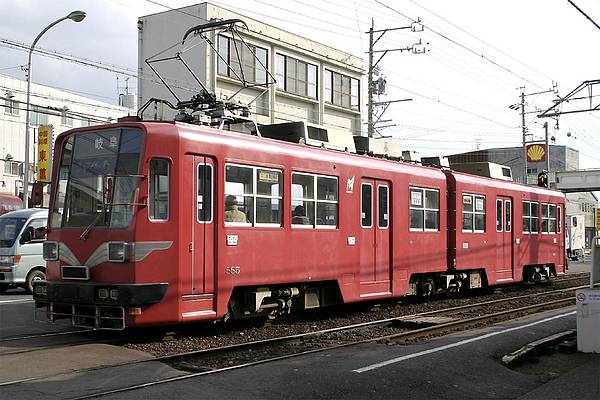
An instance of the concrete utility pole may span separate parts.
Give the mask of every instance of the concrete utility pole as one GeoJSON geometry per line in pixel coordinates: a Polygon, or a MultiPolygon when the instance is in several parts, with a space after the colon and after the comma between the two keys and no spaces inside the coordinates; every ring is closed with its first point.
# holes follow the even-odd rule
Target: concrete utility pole
{"type": "Polygon", "coordinates": [[[526,138],[527,128],[525,124],[525,94],[523,90],[521,93],[521,104],[520,102],[521,110],[522,129],[523,147],[523,157],[524,169],[523,174],[524,180],[522,181],[526,184],[528,183],[527,158],[527,142],[526,138]]]}
{"type": "Polygon", "coordinates": [[[373,67],[374,69],[373,60],[373,49],[374,45],[373,41],[374,25],[374,20],[372,17],[372,22],[371,27],[369,31],[369,41],[368,64],[368,102],[367,106],[368,110],[368,137],[373,137],[373,130],[374,132],[373,123],[373,67]]]}
{"type": "MultiPolygon", "coordinates": [[[[391,103],[403,101],[409,101],[413,99],[405,99],[381,102],[375,103],[373,99],[374,92],[374,79],[373,81],[374,70],[383,57],[389,52],[398,51],[411,51],[415,54],[421,54],[426,52],[424,46],[420,41],[410,46],[399,48],[383,50],[374,50],[374,47],[387,31],[391,31],[405,29],[411,29],[412,32],[420,32],[424,29],[419,19],[408,26],[394,28],[390,28],[378,30],[374,30],[374,20],[372,19],[371,29],[367,32],[369,34],[368,69],[368,79],[367,86],[368,90],[367,117],[367,125],[368,137],[372,138],[375,130],[375,126],[377,122],[384,122],[379,120],[383,113],[374,122],[374,107],[383,105],[387,108],[391,103]],[[377,59],[374,63],[374,53],[384,53],[377,59]],[[380,33],[378,37],[374,38],[374,33],[380,33]]],[[[387,127],[394,125],[387,125],[387,127]]]]}
{"type": "Polygon", "coordinates": [[[546,172],[549,173],[550,171],[550,158],[549,139],[548,128],[548,124],[546,121],[543,126],[545,130],[545,134],[546,154],[546,172]]]}
{"type": "MultiPolygon", "coordinates": [[[[519,108],[521,115],[522,140],[523,148],[523,162],[524,166],[523,171],[523,181],[526,185],[528,183],[527,160],[527,133],[528,129],[526,125],[525,118],[526,114],[536,113],[539,111],[534,111],[526,112],[525,107],[526,106],[525,99],[528,96],[530,96],[548,93],[557,93],[556,85],[557,84],[553,83],[553,88],[548,90],[537,92],[529,93],[525,93],[525,87],[520,87],[521,91],[520,98],[520,103],[512,105],[508,108],[514,109],[519,108]]],[[[546,139],[546,157],[549,153],[548,141],[546,139]]]]}

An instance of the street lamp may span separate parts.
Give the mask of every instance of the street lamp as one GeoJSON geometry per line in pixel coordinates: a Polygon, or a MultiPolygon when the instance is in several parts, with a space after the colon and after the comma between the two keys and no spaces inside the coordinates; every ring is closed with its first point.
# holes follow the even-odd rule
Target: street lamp
{"type": "Polygon", "coordinates": [[[86,17],[86,13],[80,10],[76,10],[48,25],[45,29],[40,32],[34,40],[29,50],[27,69],[27,83],[26,106],[25,143],[24,179],[23,188],[23,207],[27,209],[28,205],[29,179],[29,155],[30,139],[29,130],[30,108],[30,88],[32,71],[31,66],[32,54],[36,44],[43,35],[45,33],[52,27],[65,20],[69,19],[75,22],[81,22],[86,17]]]}

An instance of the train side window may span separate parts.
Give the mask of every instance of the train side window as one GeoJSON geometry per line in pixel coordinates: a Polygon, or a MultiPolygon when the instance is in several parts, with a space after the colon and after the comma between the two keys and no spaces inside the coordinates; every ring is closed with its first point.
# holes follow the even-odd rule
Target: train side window
{"type": "Polygon", "coordinates": [[[557,206],[554,204],[549,204],[548,207],[548,233],[557,233],[557,206]]]}
{"type": "Polygon", "coordinates": [[[212,170],[212,166],[207,164],[198,164],[197,177],[197,222],[212,222],[212,181],[213,177],[212,170]]]}
{"type": "Polygon", "coordinates": [[[316,223],[317,227],[335,228],[338,224],[338,181],[336,177],[316,176],[317,201],[316,208],[316,223]]]}
{"type": "Polygon", "coordinates": [[[462,199],[463,207],[462,211],[463,227],[463,232],[474,232],[478,233],[485,232],[485,221],[486,217],[485,202],[485,197],[483,196],[468,194],[463,194],[462,199]]]}
{"type": "Polygon", "coordinates": [[[511,232],[512,228],[512,204],[511,200],[506,200],[505,203],[505,231],[507,232],[511,232]]]}
{"type": "Polygon", "coordinates": [[[496,231],[498,232],[502,232],[503,230],[503,219],[502,221],[503,212],[502,214],[503,209],[502,204],[503,206],[503,201],[499,199],[497,199],[496,212],[496,231]]]}
{"type": "Polygon", "coordinates": [[[378,226],[381,228],[389,228],[389,203],[388,196],[389,190],[388,186],[379,185],[378,188],[378,226]]]}
{"type": "Polygon", "coordinates": [[[310,228],[314,227],[315,221],[315,204],[314,175],[309,174],[295,173],[292,173],[292,199],[291,203],[292,209],[292,224],[296,227],[305,227],[310,228]]]}
{"type": "Polygon", "coordinates": [[[439,231],[439,192],[440,191],[420,188],[410,188],[410,231],[439,231]]]}
{"type": "Polygon", "coordinates": [[[283,197],[282,180],[282,172],[278,170],[274,170],[261,168],[256,168],[256,186],[257,190],[256,199],[256,223],[265,226],[281,226],[282,216],[282,201],[283,197]]]}
{"type": "Polygon", "coordinates": [[[338,178],[336,177],[294,172],[292,174],[292,225],[295,227],[335,229],[338,225],[338,178]]]}
{"type": "Polygon", "coordinates": [[[226,225],[242,225],[251,226],[254,220],[254,171],[252,167],[227,164],[225,168],[225,184],[224,188],[225,200],[224,198],[225,208],[224,219],[226,225]]]}
{"type": "Polygon", "coordinates": [[[546,234],[550,232],[550,228],[549,227],[550,223],[549,204],[545,204],[543,202],[541,206],[542,212],[542,234],[546,234]]]}
{"type": "Polygon", "coordinates": [[[150,164],[149,191],[149,219],[155,221],[167,221],[169,218],[169,199],[170,193],[169,180],[170,168],[169,161],[165,159],[151,159],[150,164]]]}
{"type": "Polygon", "coordinates": [[[364,183],[361,186],[361,226],[367,228],[372,226],[372,185],[364,183]]]}
{"type": "Polygon", "coordinates": [[[539,229],[539,203],[533,202],[523,201],[523,233],[538,233],[539,229]]]}

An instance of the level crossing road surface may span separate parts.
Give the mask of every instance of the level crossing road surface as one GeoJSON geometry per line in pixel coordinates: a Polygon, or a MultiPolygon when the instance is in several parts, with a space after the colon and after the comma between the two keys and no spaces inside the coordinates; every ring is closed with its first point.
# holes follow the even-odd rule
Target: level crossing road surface
{"type": "MultiPolygon", "coordinates": [[[[199,398],[247,399],[258,398],[289,399],[310,398],[343,399],[374,398],[446,399],[555,399],[570,398],[585,399],[587,392],[595,394],[594,399],[600,399],[600,358],[592,359],[591,365],[582,365],[584,371],[595,370],[598,375],[578,374],[572,377],[573,385],[587,377],[586,393],[582,393],[556,380],[546,385],[540,377],[505,368],[499,361],[502,356],[538,339],[576,327],[574,307],[495,325],[478,331],[466,331],[446,337],[409,345],[367,344],[299,357],[155,386],[105,397],[110,399],[199,398]]],[[[20,399],[73,398],[83,395],[185,374],[159,362],[120,366],[108,369],[94,368],[121,362],[148,359],[146,354],[106,345],[87,344],[65,348],[44,350],[18,355],[0,355],[0,363],[11,367],[0,374],[0,399],[20,399]],[[43,376],[48,377],[5,386],[1,383],[43,376]]],[[[33,322],[33,300],[21,290],[11,290],[0,296],[0,339],[28,334],[65,331],[70,327],[33,322]]],[[[570,268],[569,273],[586,271],[586,263],[577,263],[577,268],[570,268]]]]}
{"type": "MultiPolygon", "coordinates": [[[[576,322],[574,306],[497,324],[483,329],[463,332],[440,338],[408,345],[365,344],[297,357],[153,386],[103,397],[109,399],[201,399],[363,399],[367,398],[446,399],[519,399],[523,400],[574,399],[600,399],[600,355],[584,358],[580,366],[585,373],[576,376],[587,376],[587,385],[578,391],[558,379],[548,383],[538,376],[506,368],[500,362],[502,356],[536,340],[575,328],[576,322]]],[[[0,399],[75,398],[79,396],[182,374],[157,361],[108,369],[91,370],[84,373],[71,372],[41,380],[0,387],[0,399]]]]}
{"type": "Polygon", "coordinates": [[[59,328],[46,324],[35,323],[33,314],[34,308],[34,303],[31,295],[27,295],[23,289],[10,289],[0,296],[0,339],[28,334],[36,334],[53,331],[65,328],[59,328]]]}
{"type": "MultiPolygon", "coordinates": [[[[500,361],[502,356],[540,338],[575,328],[574,306],[519,320],[514,320],[477,331],[468,331],[431,341],[409,345],[368,344],[308,355],[266,364],[154,386],[131,392],[119,393],[105,398],[112,399],[149,399],[170,398],[193,399],[203,398],[218,399],[470,399],[519,399],[539,389],[543,384],[539,377],[524,374],[504,367],[500,361]]],[[[596,381],[595,393],[600,399],[600,387],[596,381]]],[[[595,368],[600,367],[600,358],[595,358],[595,368]]]]}

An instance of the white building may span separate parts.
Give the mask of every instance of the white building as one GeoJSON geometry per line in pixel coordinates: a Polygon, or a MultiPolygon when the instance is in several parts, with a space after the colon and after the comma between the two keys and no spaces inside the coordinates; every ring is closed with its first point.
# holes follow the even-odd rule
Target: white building
{"type": "MultiPolygon", "coordinates": [[[[68,129],[108,123],[115,121],[120,117],[135,114],[135,110],[114,105],[68,92],[37,84],[31,83],[30,100],[31,106],[30,125],[32,134],[30,151],[31,171],[35,171],[32,164],[36,161],[37,127],[41,125],[52,125],[54,137],[68,129]]],[[[23,186],[23,167],[25,155],[26,92],[27,86],[26,81],[17,79],[0,74],[0,193],[18,195],[23,186]]],[[[33,173],[29,173],[31,182],[35,181],[33,173]]]]}
{"type": "MultiPolygon", "coordinates": [[[[138,104],[142,105],[153,97],[176,103],[174,97],[159,81],[145,60],[159,54],[158,58],[171,57],[184,47],[190,50],[181,55],[203,84],[220,99],[228,99],[242,88],[240,74],[252,83],[263,84],[261,88],[246,88],[233,97],[243,104],[250,104],[250,110],[258,123],[274,123],[290,121],[306,121],[334,128],[349,130],[358,135],[361,131],[361,78],[363,74],[363,59],[207,3],[203,3],[139,18],[138,25],[139,34],[138,61],[140,77],[138,88],[138,104]],[[243,41],[249,44],[250,50],[228,32],[208,32],[207,37],[224,59],[219,58],[213,49],[197,37],[191,37],[184,46],[176,47],[190,28],[213,20],[242,19],[249,29],[240,31],[243,41]],[[265,87],[264,83],[277,81],[265,87]]],[[[182,100],[189,100],[191,96],[199,92],[200,87],[181,63],[173,60],[154,65],[173,87],[182,100]]],[[[175,113],[165,109],[163,118],[172,118],[175,113]]],[[[152,118],[151,111],[144,114],[145,118],[152,118]]]]}

